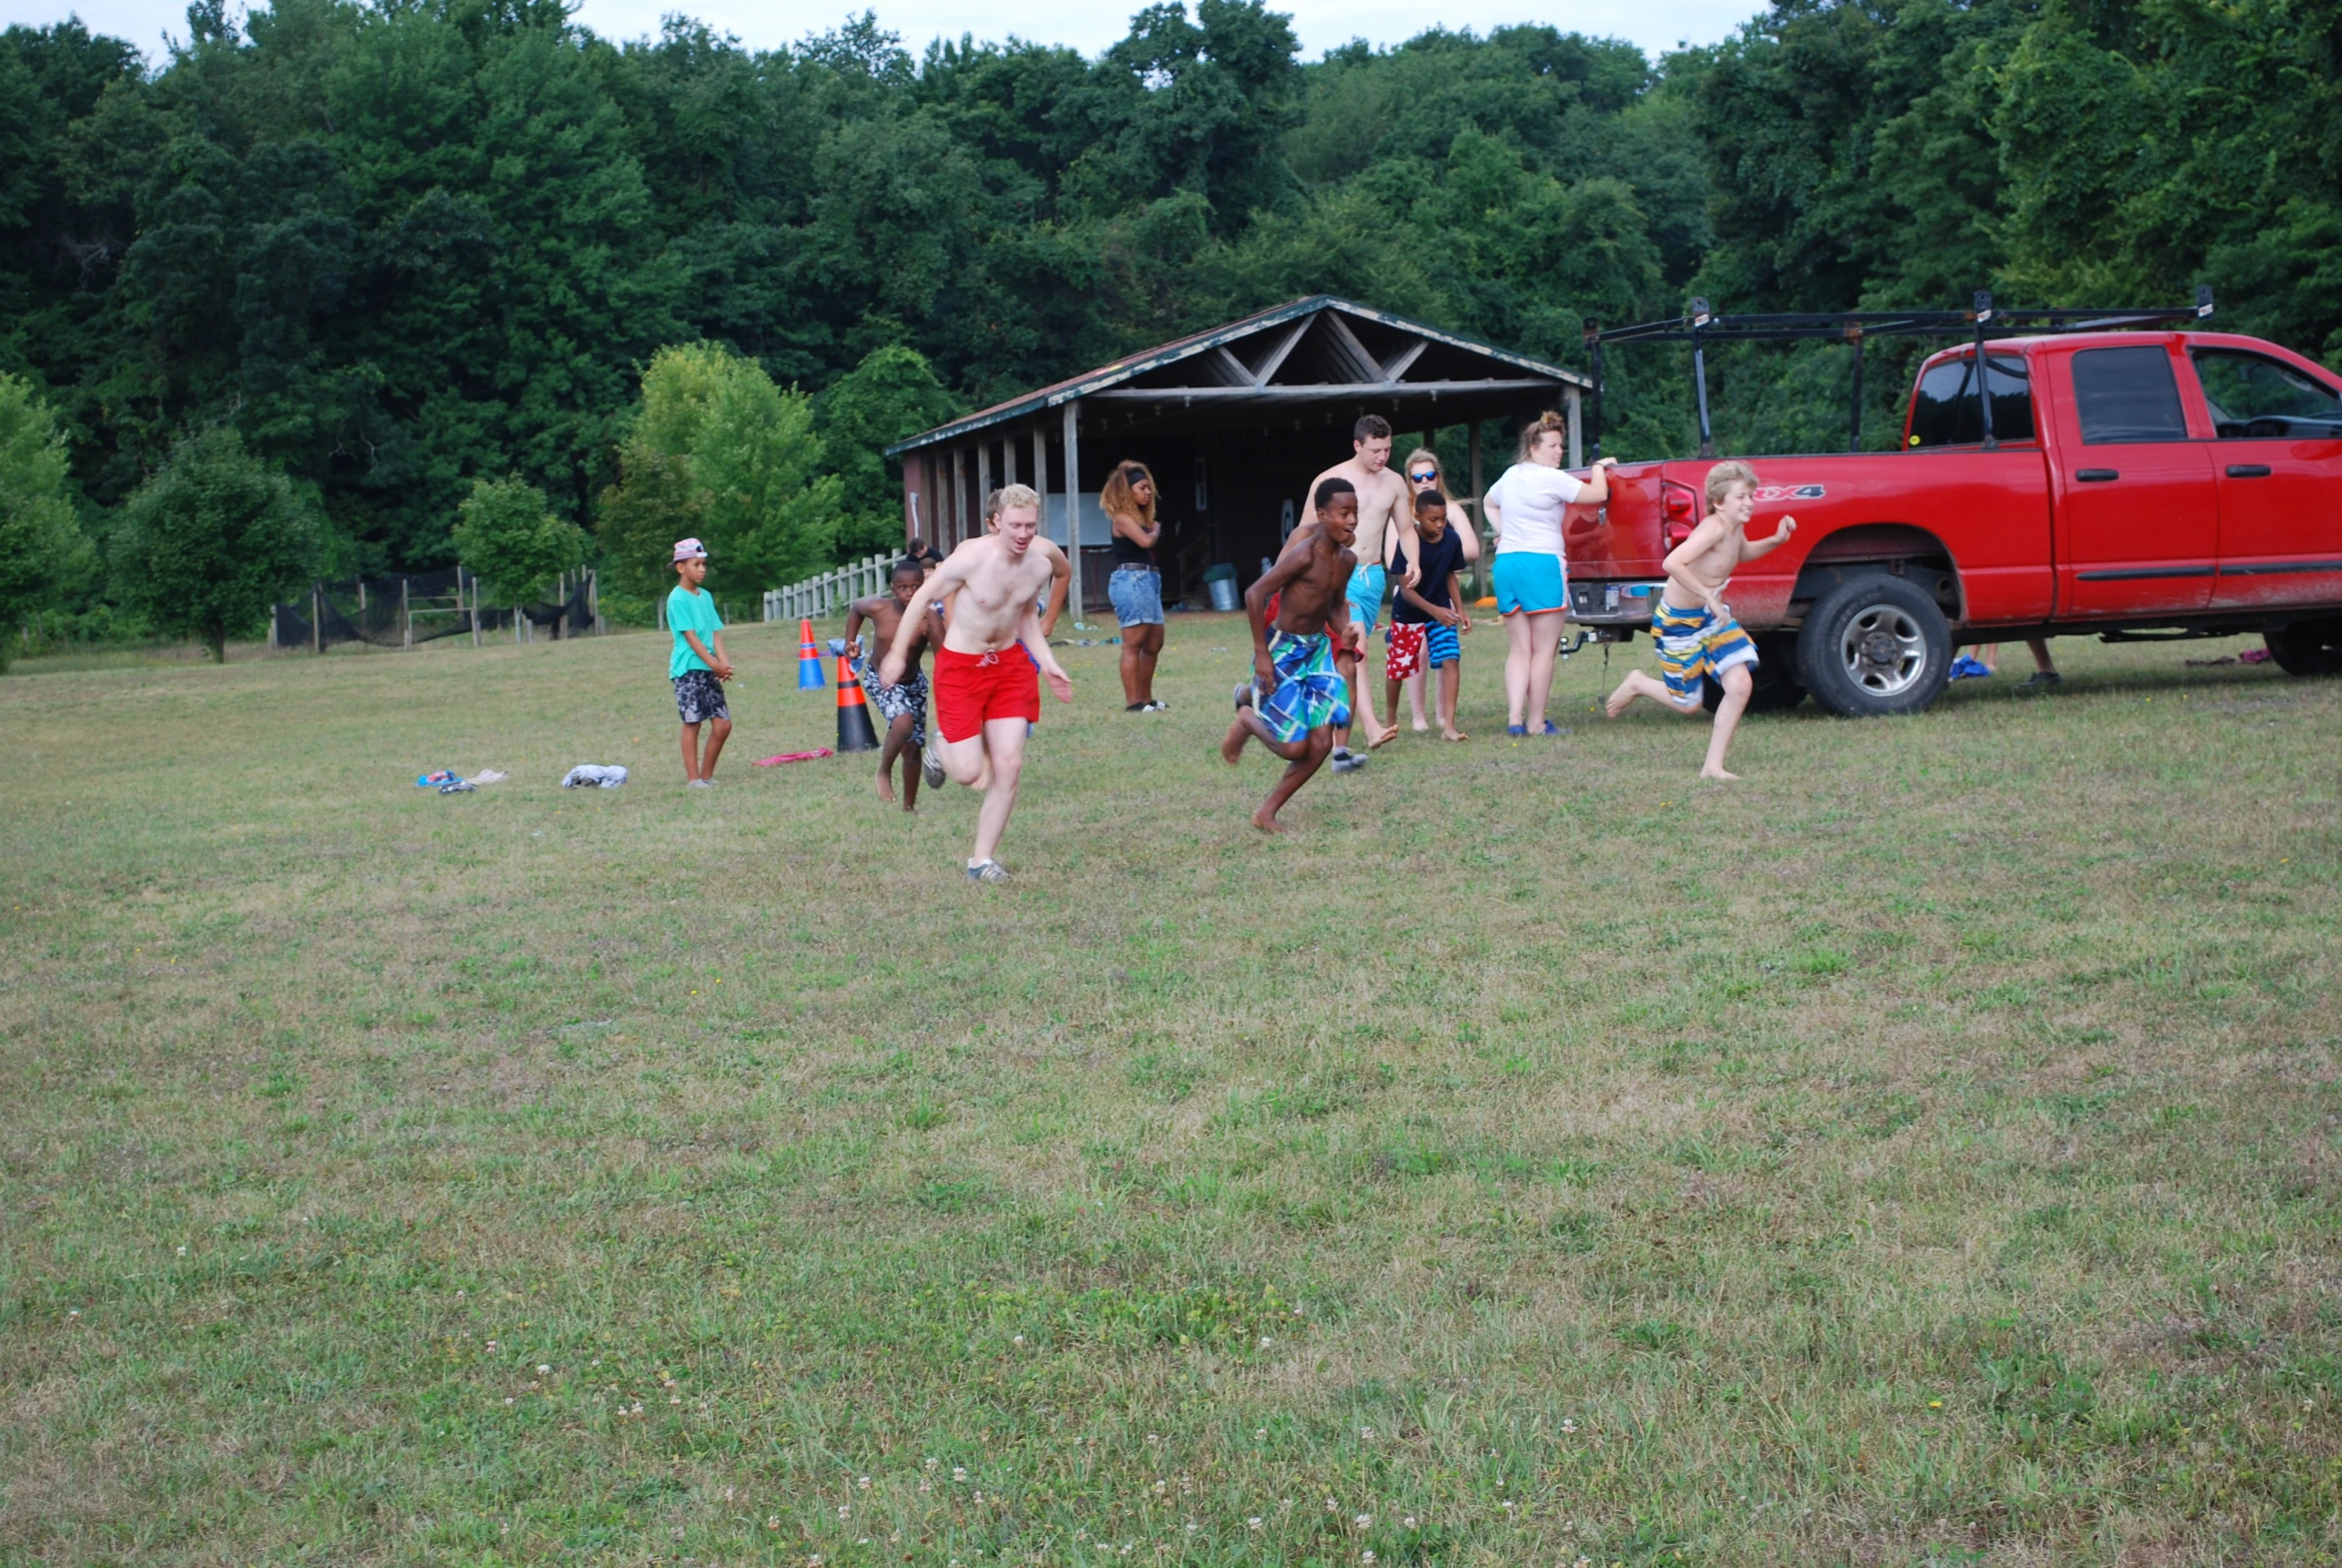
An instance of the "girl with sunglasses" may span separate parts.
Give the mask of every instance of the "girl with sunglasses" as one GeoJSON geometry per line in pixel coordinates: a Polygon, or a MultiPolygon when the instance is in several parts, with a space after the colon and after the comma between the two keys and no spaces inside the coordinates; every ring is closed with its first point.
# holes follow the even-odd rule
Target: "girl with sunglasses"
{"type": "MultiPolygon", "coordinates": [[[[1477,563],[1482,552],[1478,530],[1446,485],[1442,465],[1436,453],[1427,446],[1419,446],[1408,454],[1400,469],[1412,494],[1435,490],[1446,503],[1447,527],[1456,535],[1466,565],[1477,563]]],[[[1426,732],[1429,728],[1426,709],[1426,671],[1418,670],[1403,680],[1415,732],[1426,732]]],[[[1385,540],[1386,565],[1395,571],[1398,547],[1395,529],[1385,540]]]]}

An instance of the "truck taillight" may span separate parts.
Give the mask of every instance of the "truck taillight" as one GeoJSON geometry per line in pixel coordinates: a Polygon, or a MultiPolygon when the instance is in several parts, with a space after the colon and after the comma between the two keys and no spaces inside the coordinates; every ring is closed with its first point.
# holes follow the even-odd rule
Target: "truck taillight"
{"type": "Polygon", "coordinates": [[[1696,502],[1693,492],[1688,488],[1669,481],[1663,485],[1664,529],[1668,545],[1672,547],[1683,542],[1693,530],[1696,502]]]}

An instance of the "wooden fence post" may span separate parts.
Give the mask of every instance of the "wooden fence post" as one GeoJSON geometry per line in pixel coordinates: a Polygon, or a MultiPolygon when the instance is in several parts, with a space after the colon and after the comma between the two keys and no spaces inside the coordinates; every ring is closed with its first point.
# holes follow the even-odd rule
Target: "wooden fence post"
{"type": "Polygon", "coordinates": [[[402,575],[399,580],[400,584],[400,605],[399,614],[402,632],[402,651],[411,651],[412,645],[409,588],[409,579],[402,575]]]}

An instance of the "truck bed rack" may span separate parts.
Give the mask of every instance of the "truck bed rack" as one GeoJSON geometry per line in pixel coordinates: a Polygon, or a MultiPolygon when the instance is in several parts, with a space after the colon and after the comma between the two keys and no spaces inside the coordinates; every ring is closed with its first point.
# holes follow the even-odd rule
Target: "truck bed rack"
{"type": "MultiPolygon", "coordinates": [[[[1987,338],[2126,330],[2180,322],[2207,322],[2215,312],[2212,288],[2198,285],[2193,305],[2168,308],[2090,308],[1996,309],[1989,291],[1975,291],[1969,310],[1874,312],[1714,314],[1705,298],[1693,298],[1684,316],[1605,330],[1597,318],[1587,318],[1583,336],[1591,355],[1594,384],[1587,449],[1590,456],[1600,457],[1606,345],[1634,342],[1690,342],[1702,459],[1715,456],[1705,371],[1705,350],[1710,343],[1845,341],[1853,350],[1853,381],[1849,451],[1861,451],[1864,344],[1867,337],[1972,337],[1979,357],[1987,338]]],[[[1983,445],[1994,447],[1989,388],[1979,376],[1983,445]]]]}

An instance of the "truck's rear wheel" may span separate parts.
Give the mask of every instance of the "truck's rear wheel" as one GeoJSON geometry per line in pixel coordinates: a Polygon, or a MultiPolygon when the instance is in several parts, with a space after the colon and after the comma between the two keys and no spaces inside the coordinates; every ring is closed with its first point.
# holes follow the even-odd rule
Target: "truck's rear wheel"
{"type": "Polygon", "coordinates": [[[1806,618],[1798,642],[1798,670],[1801,681],[1825,707],[1843,716],[1877,716],[1922,711],[1944,690],[1952,653],[1950,626],[1935,599],[1907,579],[1883,573],[1846,580],[1823,596],[1806,618]]]}
{"type": "Polygon", "coordinates": [[[2342,673],[2342,620],[2327,619],[2296,622],[2264,634],[2265,643],[2272,658],[2286,673],[2298,676],[2330,675],[2342,673]]]}
{"type": "MultiPolygon", "coordinates": [[[[1809,695],[1798,679],[1797,640],[1795,633],[1772,633],[1755,639],[1760,659],[1754,674],[1751,695],[1746,711],[1752,714],[1792,711],[1809,695]]],[[[1713,713],[1721,703],[1724,688],[1711,676],[1704,680],[1703,700],[1707,711],[1713,713]]]]}

